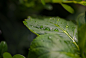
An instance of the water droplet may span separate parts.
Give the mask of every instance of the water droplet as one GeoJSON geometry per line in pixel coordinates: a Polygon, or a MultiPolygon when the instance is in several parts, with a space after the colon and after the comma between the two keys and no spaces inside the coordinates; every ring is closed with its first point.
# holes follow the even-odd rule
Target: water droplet
{"type": "Polygon", "coordinates": [[[50,35],[48,38],[49,39],[51,39],[50,35]]]}
{"type": "Polygon", "coordinates": [[[50,28],[50,31],[52,31],[52,28],[50,28]]]}
{"type": "Polygon", "coordinates": [[[40,26],[34,26],[39,29],[40,29],[40,26]]]}
{"type": "Polygon", "coordinates": [[[48,27],[44,29],[50,31],[50,28],[48,27]]]}
{"type": "Polygon", "coordinates": [[[40,29],[44,28],[42,27],[44,26],[40,26],[40,29]]]}
{"type": "Polygon", "coordinates": [[[73,42],[75,42],[74,39],[73,42]]]}
{"type": "Polygon", "coordinates": [[[66,28],[68,28],[68,25],[66,25],[66,28]]]}
{"type": "Polygon", "coordinates": [[[30,26],[33,27],[33,25],[30,26]]]}
{"type": "Polygon", "coordinates": [[[51,38],[50,35],[49,38],[51,38]]]}
{"type": "Polygon", "coordinates": [[[58,31],[58,29],[54,29],[54,31],[58,31]]]}

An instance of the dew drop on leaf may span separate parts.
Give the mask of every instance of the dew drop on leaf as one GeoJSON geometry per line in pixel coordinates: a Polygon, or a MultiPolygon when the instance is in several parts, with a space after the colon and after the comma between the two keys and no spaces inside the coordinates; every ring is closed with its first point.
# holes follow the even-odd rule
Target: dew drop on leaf
{"type": "Polygon", "coordinates": [[[49,36],[48,39],[51,40],[51,36],[49,36]]]}
{"type": "Polygon", "coordinates": [[[68,25],[66,25],[66,28],[68,28],[68,25]]]}
{"type": "Polygon", "coordinates": [[[33,25],[30,26],[33,27],[33,25]]]}
{"type": "Polygon", "coordinates": [[[52,37],[49,36],[48,38],[50,39],[52,37]]]}
{"type": "Polygon", "coordinates": [[[40,26],[40,29],[44,28],[42,27],[44,26],[40,26]]]}
{"type": "Polygon", "coordinates": [[[58,29],[54,29],[54,31],[58,31],[58,29]]]}
{"type": "Polygon", "coordinates": [[[50,31],[50,28],[48,27],[44,29],[50,31]]]}
{"type": "Polygon", "coordinates": [[[50,31],[52,31],[52,28],[50,28],[50,31]]]}

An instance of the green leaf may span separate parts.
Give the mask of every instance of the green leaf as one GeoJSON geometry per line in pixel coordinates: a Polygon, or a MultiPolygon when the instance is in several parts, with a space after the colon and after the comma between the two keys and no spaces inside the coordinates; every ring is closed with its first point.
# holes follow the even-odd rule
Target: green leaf
{"type": "Polygon", "coordinates": [[[12,58],[11,54],[7,52],[6,51],[3,55],[3,58],[12,58]]]}
{"type": "Polygon", "coordinates": [[[0,57],[2,57],[3,53],[7,51],[7,45],[5,41],[1,41],[0,46],[0,57]]]}
{"type": "Polygon", "coordinates": [[[17,54],[12,57],[14,58],[25,58],[23,55],[17,54]]]}
{"type": "Polygon", "coordinates": [[[78,49],[66,34],[63,33],[58,35],[59,34],[52,34],[54,33],[51,34],[39,35],[36,39],[35,38],[31,44],[30,49],[29,55],[28,53],[28,58],[80,58],[79,54],[78,49]]]}
{"type": "Polygon", "coordinates": [[[45,5],[45,0],[41,0],[42,4],[45,5]]]}
{"type": "Polygon", "coordinates": [[[85,20],[85,12],[80,13],[77,17],[76,22],[77,20],[78,27],[80,27],[84,24],[86,23],[85,20]]]}
{"type": "Polygon", "coordinates": [[[71,21],[67,21],[61,18],[57,17],[53,18],[55,17],[51,17],[39,18],[32,18],[30,17],[26,20],[22,22],[27,26],[27,27],[29,30],[38,35],[41,34],[39,35],[43,34],[54,33],[58,34],[61,33],[65,33],[66,34],[73,39],[75,39],[76,42],[77,40],[77,26],[73,23],[71,21]]]}
{"type": "Polygon", "coordinates": [[[79,42],[79,45],[81,53],[83,58],[86,58],[86,24],[84,24],[79,28],[78,33],[79,33],[78,37],[79,39],[78,38],[79,42]]]}
{"type": "Polygon", "coordinates": [[[73,13],[74,13],[74,11],[72,7],[66,4],[61,4],[65,10],[66,9],[68,12],[73,13]]]}
{"type": "MultiPolygon", "coordinates": [[[[57,56],[55,55],[58,55],[58,57],[61,57],[61,55],[64,55],[62,57],[68,58],[68,57],[72,57],[73,58],[73,56],[76,58],[79,56],[75,56],[75,54],[73,55],[74,54],[70,54],[74,51],[76,51],[74,49],[79,50],[79,48],[76,42],[77,41],[78,43],[77,38],[77,26],[73,23],[71,21],[67,21],[61,18],[57,17],[53,18],[55,17],[49,18],[51,17],[43,18],[32,18],[30,17],[26,20],[22,22],[27,26],[29,30],[38,35],[40,36],[36,38],[32,43],[31,47],[30,48],[29,57],[31,58],[31,57],[36,58],[40,57],[38,58],[56,58],[57,56]],[[65,50],[59,50],[61,51],[73,49],[74,50],[71,52],[67,52],[69,53],[63,52],[62,53],[60,56],[60,52],[57,52],[56,54],[52,52],[52,56],[50,53],[52,51],[49,51],[47,50],[55,49],[53,48],[57,49],[61,49],[62,48],[65,50]],[[60,43],[58,40],[57,43],[56,42],[53,42],[53,43],[48,41],[53,40],[51,41],[55,40],[54,41],[58,39],[62,39],[61,38],[67,40],[69,41],[67,42],[71,42],[71,43],[67,43],[67,44],[71,44],[69,45],[67,46],[71,48],[66,49],[64,46],[68,47],[66,46],[68,45],[62,45],[66,43],[63,43],[64,41],[64,40],[60,43]],[[47,47],[51,49],[47,49],[45,46],[48,44],[50,45],[47,47]],[[41,56],[39,55],[42,55],[42,52],[45,54],[47,55],[41,56]],[[47,51],[49,52],[49,55],[48,55],[44,52],[48,52],[47,51]],[[43,50],[39,50],[42,46],[43,50]],[[44,34],[50,34],[48,35],[42,35],[44,34]],[[72,42],[74,45],[72,46],[71,47],[72,42]],[[49,35],[50,37],[52,39],[49,39],[49,35]],[[67,54],[71,56],[69,56],[65,55],[67,54]],[[54,44],[55,43],[57,44],[54,45],[54,44]],[[62,46],[61,47],[61,48],[58,47],[62,46]],[[37,50],[34,49],[38,48],[37,49],[37,50]],[[53,45],[51,45],[52,43],[53,45]],[[75,49],[74,47],[75,46],[75,49]],[[34,55],[36,56],[33,56],[34,55]]],[[[56,51],[58,50],[54,50],[56,51]]]]}

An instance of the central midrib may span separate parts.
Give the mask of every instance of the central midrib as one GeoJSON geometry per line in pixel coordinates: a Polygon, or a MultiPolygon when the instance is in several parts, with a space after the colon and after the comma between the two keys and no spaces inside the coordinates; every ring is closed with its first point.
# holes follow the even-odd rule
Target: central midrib
{"type": "Polygon", "coordinates": [[[69,35],[67,31],[66,31],[56,24],[54,25],[60,28],[58,29],[60,29],[71,39],[78,49],[79,51],[79,47],[73,38],[69,35]]]}

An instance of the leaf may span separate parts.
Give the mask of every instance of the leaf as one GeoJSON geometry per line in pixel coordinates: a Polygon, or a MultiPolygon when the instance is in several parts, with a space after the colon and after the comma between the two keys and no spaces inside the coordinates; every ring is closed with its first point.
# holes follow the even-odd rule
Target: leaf
{"type": "Polygon", "coordinates": [[[85,20],[86,22],[85,17],[85,12],[80,13],[77,17],[76,22],[77,20],[78,27],[80,27],[84,24],[86,23],[85,20]]]}
{"type": "Polygon", "coordinates": [[[25,58],[23,55],[17,54],[12,57],[10,53],[6,52],[3,54],[3,58],[25,58]]]}
{"type": "Polygon", "coordinates": [[[73,13],[74,13],[74,11],[72,7],[66,4],[62,4],[61,2],[61,4],[65,10],[66,9],[68,12],[73,13]]]}
{"type": "Polygon", "coordinates": [[[3,53],[7,51],[7,45],[5,41],[1,41],[0,46],[0,57],[2,57],[3,53]]]}
{"type": "Polygon", "coordinates": [[[41,0],[42,4],[45,5],[45,0],[41,0]]]}
{"type": "Polygon", "coordinates": [[[30,17],[26,20],[22,22],[27,26],[27,27],[29,30],[38,35],[41,34],[39,35],[44,34],[53,33],[60,34],[58,33],[63,33],[67,34],[70,38],[75,39],[76,42],[77,40],[77,26],[70,21],[67,21],[61,18],[57,17],[53,18],[55,17],[51,17],[39,18],[32,18],[30,17]]]}
{"type": "Polygon", "coordinates": [[[12,58],[11,54],[7,52],[6,51],[3,55],[3,58],[12,58]]]}
{"type": "MultiPolygon", "coordinates": [[[[61,54],[58,52],[56,54],[52,52],[52,56],[49,51],[51,51],[49,50],[56,48],[54,49],[59,49],[63,48],[65,51],[66,49],[65,47],[64,47],[65,45],[62,45],[66,43],[63,43],[64,41],[64,40],[60,43],[58,40],[57,43],[54,45],[55,42],[51,43],[53,42],[49,42],[50,40],[54,41],[53,40],[55,41],[57,39],[61,39],[62,38],[69,41],[70,42],[71,42],[71,43],[67,43],[67,44],[70,44],[70,45],[68,45],[69,48],[66,50],[71,49],[73,49],[73,50],[74,51],[76,50],[74,50],[76,48],[74,48],[74,49],[72,47],[74,46],[71,46],[71,44],[72,43],[73,43],[75,47],[77,47],[76,51],[77,49],[78,51],[79,49],[79,48],[76,42],[74,41],[77,41],[77,26],[70,21],[67,21],[61,18],[57,17],[53,18],[54,17],[50,18],[46,17],[48,18],[33,18],[29,17],[28,20],[23,21],[23,23],[27,26],[29,30],[38,35],[40,36],[36,38],[32,43],[31,48],[30,46],[29,58],[33,57],[34,58],[39,58],[37,57],[42,58],[54,58],[58,57],[56,56],[57,54],[59,58],[60,57],[62,56],[60,55],[63,55],[62,57],[68,58],[66,57],[73,57],[73,56],[76,58],[79,57],[72,54],[70,53],[72,52],[67,52],[69,53],[63,52],[62,52],[63,54],[59,55],[61,54]],[[46,51],[47,52],[48,50],[49,54],[48,56],[47,53],[45,57],[45,55],[43,56],[39,56],[42,55],[42,51],[44,55],[46,51]],[[40,48],[41,48],[42,46],[43,50],[39,50],[38,48],[40,48]],[[48,48],[48,49],[44,46],[49,45],[48,48]],[[68,54],[69,55],[71,56],[69,56],[65,55],[64,56],[65,53],[68,54]],[[49,39],[49,35],[50,37],[53,39],[49,39]],[[50,34],[48,35],[43,35],[45,34],[50,34]],[[61,48],[58,47],[62,46],[61,47],[61,48]],[[35,51],[36,48],[38,49],[36,50],[35,51]],[[36,39],[39,38],[41,39],[36,39]],[[34,55],[36,56],[33,56],[34,55]],[[72,56],[71,55],[74,55],[72,56]]],[[[64,50],[59,50],[62,51],[63,51],[64,50]]],[[[67,45],[66,46],[67,47],[68,46],[67,45]]]]}
{"type": "Polygon", "coordinates": [[[14,58],[25,58],[23,55],[17,54],[12,57],[14,58]]]}
{"type": "Polygon", "coordinates": [[[28,55],[28,58],[80,58],[77,47],[76,47],[72,41],[71,41],[67,35],[63,33],[59,35],[57,34],[52,34],[54,33],[50,34],[40,35],[35,39],[33,40],[30,47],[30,51],[28,55]]]}
{"type": "Polygon", "coordinates": [[[86,24],[84,24],[79,28],[78,33],[79,33],[78,36],[79,40],[78,38],[79,41],[79,44],[80,50],[82,54],[82,57],[85,58],[86,58],[86,24]]]}

